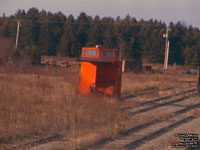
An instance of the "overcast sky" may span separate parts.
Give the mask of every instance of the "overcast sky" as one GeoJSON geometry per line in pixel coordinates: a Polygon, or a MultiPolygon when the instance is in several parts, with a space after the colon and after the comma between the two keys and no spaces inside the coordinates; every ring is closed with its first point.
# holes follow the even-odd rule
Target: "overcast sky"
{"type": "Polygon", "coordinates": [[[41,10],[43,9],[47,11],[56,12],[60,11],[67,15],[72,14],[76,17],[81,12],[85,12],[91,16],[99,15],[100,17],[109,16],[114,17],[121,16],[121,18],[128,14],[133,17],[135,17],[138,21],[142,18],[146,20],[150,19],[154,19],[161,20],[167,23],[171,21],[175,23],[179,21],[186,23],[186,25],[192,25],[200,28],[200,0],[0,0],[0,17],[4,13],[8,16],[15,13],[19,9],[23,9],[27,10],[32,7],[35,7],[41,10]]]}

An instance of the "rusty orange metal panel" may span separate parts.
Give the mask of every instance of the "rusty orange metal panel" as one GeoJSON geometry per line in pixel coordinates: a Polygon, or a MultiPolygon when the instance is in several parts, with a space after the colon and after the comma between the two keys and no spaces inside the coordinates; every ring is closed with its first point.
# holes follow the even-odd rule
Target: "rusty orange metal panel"
{"type": "Polygon", "coordinates": [[[80,78],[79,80],[78,87],[79,92],[82,94],[88,95],[90,92],[90,87],[95,85],[96,79],[96,70],[97,68],[95,64],[88,62],[81,62],[80,78]]]}
{"type": "Polygon", "coordinates": [[[96,86],[96,90],[99,91],[100,91],[109,95],[113,95],[120,96],[121,88],[121,62],[117,62],[115,63],[100,63],[97,65],[97,69],[96,86]]]}

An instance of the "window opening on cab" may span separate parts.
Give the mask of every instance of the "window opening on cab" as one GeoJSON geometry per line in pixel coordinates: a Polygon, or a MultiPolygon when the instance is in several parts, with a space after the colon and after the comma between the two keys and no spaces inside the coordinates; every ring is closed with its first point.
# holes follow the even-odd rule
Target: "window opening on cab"
{"type": "Polygon", "coordinates": [[[102,56],[105,57],[115,57],[115,52],[113,51],[102,51],[102,56]]]}
{"type": "Polygon", "coordinates": [[[96,56],[97,52],[98,51],[94,50],[86,49],[88,50],[84,50],[84,56],[96,56]]]}

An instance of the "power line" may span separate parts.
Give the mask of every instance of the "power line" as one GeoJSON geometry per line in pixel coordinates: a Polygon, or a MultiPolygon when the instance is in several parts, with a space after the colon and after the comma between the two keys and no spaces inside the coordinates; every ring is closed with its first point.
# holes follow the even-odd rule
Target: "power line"
{"type": "MultiPolygon", "coordinates": [[[[140,25],[145,26],[162,26],[164,27],[165,25],[158,22],[159,23],[151,23],[145,22],[147,23],[143,22],[141,25],[139,22],[133,23],[135,24],[127,23],[120,23],[112,22],[114,23],[100,22],[87,22],[89,23],[84,22],[74,21],[70,23],[67,21],[62,22],[60,21],[49,21],[33,20],[26,19],[22,19],[20,20],[21,24],[23,22],[38,23],[45,23],[49,24],[47,23],[58,24],[80,24],[95,25],[99,25],[97,24],[104,25],[112,25],[127,26],[142,26],[140,25]]],[[[11,19],[7,18],[9,19],[2,19],[5,20],[17,22],[19,21],[16,19],[11,19]]]]}

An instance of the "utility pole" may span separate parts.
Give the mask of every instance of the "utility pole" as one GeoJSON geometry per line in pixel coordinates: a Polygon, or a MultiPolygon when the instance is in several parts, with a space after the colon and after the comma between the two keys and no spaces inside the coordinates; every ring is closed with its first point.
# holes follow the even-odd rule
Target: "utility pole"
{"type": "Polygon", "coordinates": [[[165,56],[164,65],[164,69],[167,69],[168,67],[168,61],[169,51],[169,47],[170,43],[168,39],[169,32],[170,28],[169,30],[169,25],[168,25],[166,30],[166,34],[165,34],[162,36],[166,38],[165,49],[165,56]]]}
{"type": "Polygon", "coordinates": [[[17,50],[18,47],[18,43],[19,33],[20,21],[18,20],[17,30],[16,39],[16,46],[15,46],[17,50]]]}

